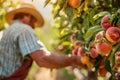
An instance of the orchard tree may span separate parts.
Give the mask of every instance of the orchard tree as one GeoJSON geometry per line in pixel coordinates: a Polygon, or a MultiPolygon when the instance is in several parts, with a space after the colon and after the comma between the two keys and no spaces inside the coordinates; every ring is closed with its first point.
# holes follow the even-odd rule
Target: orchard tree
{"type": "Polygon", "coordinates": [[[100,79],[97,77],[102,77],[106,79],[107,80],[120,80],[119,65],[120,67],[120,11],[119,6],[120,0],[46,0],[45,2],[45,6],[48,4],[52,4],[52,11],[54,19],[54,27],[56,27],[58,32],[58,39],[59,41],[57,45],[58,46],[57,51],[58,49],[61,53],[68,54],[76,55],[81,56],[81,62],[86,66],[82,67],[84,66],[77,67],[80,71],[84,78],[81,80],[96,80],[100,79]],[[86,70],[88,74],[87,77],[83,72],[82,74],[82,69],[84,69],[86,70]]]}
{"type": "Polygon", "coordinates": [[[0,31],[4,29],[6,24],[7,24],[5,18],[5,14],[10,10],[17,6],[17,5],[19,2],[18,1],[14,2],[11,0],[0,0],[0,31]]]}

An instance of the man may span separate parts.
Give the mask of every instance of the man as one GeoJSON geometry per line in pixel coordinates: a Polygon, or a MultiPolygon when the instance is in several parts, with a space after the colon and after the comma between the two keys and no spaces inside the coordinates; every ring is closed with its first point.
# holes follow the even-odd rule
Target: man
{"type": "Polygon", "coordinates": [[[82,65],[79,56],[68,55],[64,55],[53,53],[50,52],[46,50],[42,44],[37,38],[33,30],[36,26],[39,27],[43,26],[44,22],[44,21],[41,15],[35,8],[32,4],[25,3],[21,3],[17,8],[7,13],[6,16],[5,15],[7,21],[10,25],[10,27],[5,30],[2,37],[0,44],[0,80],[24,80],[29,71],[29,69],[31,65],[33,60],[41,67],[54,68],[59,69],[57,68],[62,68],[67,66],[82,65]]]}

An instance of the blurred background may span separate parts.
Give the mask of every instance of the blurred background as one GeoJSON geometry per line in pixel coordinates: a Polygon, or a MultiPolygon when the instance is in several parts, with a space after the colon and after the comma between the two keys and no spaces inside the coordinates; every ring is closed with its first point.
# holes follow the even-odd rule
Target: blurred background
{"type": "MultiPolygon", "coordinates": [[[[57,52],[54,46],[57,42],[57,40],[55,43],[55,41],[57,34],[56,35],[57,31],[53,26],[52,28],[53,24],[52,26],[53,20],[52,13],[51,9],[52,11],[52,5],[48,5],[45,7],[44,8],[45,0],[0,0],[0,39],[2,35],[2,31],[3,32],[6,27],[7,29],[8,24],[5,21],[5,20],[4,16],[6,12],[12,9],[17,6],[18,3],[19,5],[19,2],[29,2],[34,4],[34,5],[43,16],[44,20],[45,18],[45,23],[43,27],[41,28],[37,28],[36,27],[35,32],[41,41],[44,43],[48,50],[52,51],[52,52],[56,51],[57,52]]],[[[26,80],[79,80],[75,78],[76,77],[72,75],[72,72],[70,67],[64,68],[65,69],[55,70],[53,68],[53,70],[46,68],[41,68],[37,66],[35,62],[34,62],[28,76],[27,76],[26,80]]]]}

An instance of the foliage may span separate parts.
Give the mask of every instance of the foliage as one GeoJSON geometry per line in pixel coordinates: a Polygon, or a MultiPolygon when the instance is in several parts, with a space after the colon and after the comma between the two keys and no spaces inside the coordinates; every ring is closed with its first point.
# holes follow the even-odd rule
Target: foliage
{"type": "MultiPolygon", "coordinates": [[[[102,70],[105,72],[110,74],[112,76],[107,76],[111,80],[115,80],[113,72],[116,68],[115,55],[116,52],[119,51],[119,40],[117,43],[113,44],[107,39],[106,38],[105,34],[107,30],[105,29],[104,28],[102,22],[103,17],[107,15],[111,15],[108,21],[111,25],[111,26],[118,27],[119,21],[119,13],[120,15],[119,9],[120,5],[118,4],[120,1],[118,0],[78,0],[80,1],[80,5],[76,8],[73,7],[67,2],[71,0],[55,0],[54,2],[51,0],[46,0],[45,5],[45,6],[48,4],[52,4],[53,6],[52,11],[55,22],[54,23],[54,27],[56,27],[58,31],[58,37],[59,43],[57,44],[58,46],[58,50],[65,54],[71,54],[78,55],[78,51],[76,54],[74,50],[76,49],[75,42],[77,41],[81,41],[82,43],[82,45],[78,45],[77,50],[78,48],[78,47],[82,47],[85,52],[84,52],[87,57],[86,56],[84,60],[85,60],[89,58],[89,62],[86,63],[85,66],[86,64],[88,68],[85,69],[91,68],[89,69],[93,71],[93,68],[95,68],[94,72],[96,73],[97,72],[99,73],[100,64],[103,59],[104,61],[104,66],[105,70],[102,70]],[[109,53],[106,54],[108,55],[103,55],[103,53],[99,53],[96,59],[92,58],[91,59],[90,52],[91,54],[90,50],[94,43],[95,45],[98,43],[103,41],[106,41],[111,44],[112,48],[109,53]],[[98,40],[95,39],[97,33],[99,32],[101,31],[105,32],[103,34],[104,36],[98,40]],[[115,66],[115,69],[112,68],[114,68],[115,66]],[[87,64],[89,63],[89,65],[87,64]],[[92,67],[89,67],[90,66],[92,67]]],[[[102,77],[106,77],[106,74],[104,75],[102,75],[102,77]]],[[[119,66],[117,64],[117,70],[119,66]]],[[[97,74],[96,76],[101,76],[97,74]]],[[[83,58],[83,56],[80,57],[83,58]]],[[[74,1],[76,0],[72,0],[74,1]]]]}
{"type": "Polygon", "coordinates": [[[6,22],[5,17],[5,15],[7,12],[8,11],[11,9],[12,9],[17,6],[18,2],[14,2],[11,0],[0,0],[0,30],[3,30],[5,27],[6,22]]]}

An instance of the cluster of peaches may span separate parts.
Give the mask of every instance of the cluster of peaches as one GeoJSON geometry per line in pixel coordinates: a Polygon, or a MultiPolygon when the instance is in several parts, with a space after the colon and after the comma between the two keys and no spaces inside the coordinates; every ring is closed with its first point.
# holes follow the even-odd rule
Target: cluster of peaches
{"type": "MultiPolygon", "coordinates": [[[[91,61],[91,59],[96,59],[100,54],[103,57],[107,57],[109,56],[111,51],[113,50],[113,46],[117,44],[120,44],[119,42],[120,40],[120,28],[116,26],[113,26],[113,24],[109,22],[109,17],[110,19],[111,15],[105,15],[102,19],[101,24],[101,28],[102,26],[103,30],[98,32],[95,36],[94,41],[90,42],[90,47],[89,51],[87,51],[85,50],[83,45],[84,43],[84,42],[79,40],[75,40],[73,44],[72,54],[75,55],[81,56],[81,62],[87,66],[87,67],[91,69],[94,68],[94,61],[91,61]]],[[[100,76],[105,76],[107,72],[107,70],[105,68],[105,59],[103,58],[99,64],[99,67],[98,72],[100,76]]],[[[115,65],[120,65],[120,51],[117,51],[114,53],[115,57],[115,65]]],[[[75,39],[76,38],[76,34],[72,34],[71,37],[71,39],[75,39]]]]}

